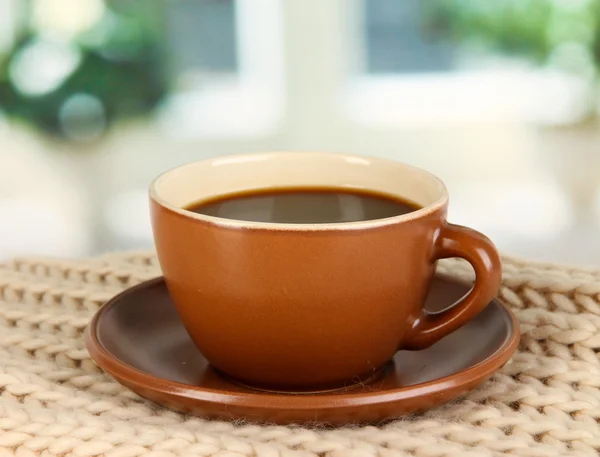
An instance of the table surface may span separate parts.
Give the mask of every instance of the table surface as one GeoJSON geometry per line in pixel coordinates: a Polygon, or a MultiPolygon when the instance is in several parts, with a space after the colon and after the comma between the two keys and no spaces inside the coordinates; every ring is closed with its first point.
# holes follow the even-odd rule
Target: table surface
{"type": "MultiPolygon", "coordinates": [[[[418,416],[398,420],[381,427],[366,427],[327,429],[269,426],[211,421],[180,415],[143,400],[102,372],[89,357],[81,336],[92,315],[110,298],[123,289],[161,274],[152,251],[115,253],[83,259],[25,258],[12,260],[0,265],[0,456],[156,457],[181,456],[255,457],[309,457],[470,456],[505,455],[532,456],[591,456],[600,451],[600,358],[600,270],[535,263],[503,256],[503,284],[498,296],[512,308],[519,320],[522,333],[521,346],[510,362],[490,380],[460,400],[418,416]]],[[[464,262],[451,260],[440,263],[440,270],[462,277],[471,276],[464,262]]]]}

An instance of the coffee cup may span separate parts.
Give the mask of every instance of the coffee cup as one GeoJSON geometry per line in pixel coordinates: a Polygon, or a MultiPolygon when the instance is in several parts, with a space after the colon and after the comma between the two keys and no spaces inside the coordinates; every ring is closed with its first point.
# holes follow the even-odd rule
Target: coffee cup
{"type": "MultiPolygon", "coordinates": [[[[182,322],[192,340],[216,370],[236,382],[258,389],[293,391],[332,389],[366,380],[388,363],[398,350],[417,350],[429,347],[474,318],[498,292],[502,267],[494,244],[480,232],[447,222],[448,194],[442,181],[427,171],[392,160],[335,153],[305,152],[268,152],[217,157],[186,164],[163,173],[152,182],[149,192],[152,227],[158,259],[170,294],[182,322]],[[350,205],[364,216],[356,220],[282,221],[245,217],[242,209],[234,216],[191,211],[191,205],[214,201],[240,202],[243,196],[314,191],[359,194],[350,205]],[[431,313],[423,308],[435,270],[437,259],[463,257],[473,266],[476,277],[471,292],[441,312],[431,313]],[[362,211],[360,196],[368,195],[415,204],[413,211],[372,216],[362,211]]],[[[231,207],[252,209],[251,203],[231,207]]],[[[287,207],[294,214],[299,205],[287,207]]],[[[301,210],[310,213],[312,205],[301,210]]]]}

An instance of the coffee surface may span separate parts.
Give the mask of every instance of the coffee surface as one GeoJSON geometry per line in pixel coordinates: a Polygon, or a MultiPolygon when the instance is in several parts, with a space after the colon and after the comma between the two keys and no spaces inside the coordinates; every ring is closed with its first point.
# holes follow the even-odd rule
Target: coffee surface
{"type": "Polygon", "coordinates": [[[227,195],[210,200],[200,201],[188,206],[184,209],[201,214],[229,219],[257,222],[308,224],[352,222],[378,219],[396,216],[412,212],[422,207],[412,202],[388,195],[359,190],[349,190],[338,188],[287,188],[279,189],[256,190],[227,195]]]}

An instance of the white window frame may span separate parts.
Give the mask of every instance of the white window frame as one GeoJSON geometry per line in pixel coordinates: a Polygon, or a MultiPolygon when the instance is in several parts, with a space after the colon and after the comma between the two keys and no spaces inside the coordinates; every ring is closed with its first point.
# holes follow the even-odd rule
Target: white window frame
{"type": "Polygon", "coordinates": [[[174,93],[169,98],[159,116],[159,124],[168,135],[181,139],[213,139],[249,136],[253,137],[273,134],[282,116],[283,98],[282,36],[280,15],[280,2],[276,0],[235,0],[236,50],[238,57],[238,70],[233,77],[218,78],[202,83],[199,87],[174,93]]]}
{"type": "Polygon", "coordinates": [[[584,114],[589,94],[587,85],[581,79],[547,70],[509,70],[469,73],[377,76],[361,76],[346,84],[343,91],[341,110],[350,121],[356,124],[371,127],[404,127],[446,125],[451,124],[455,125],[493,122],[506,123],[557,124],[566,123],[584,114]]]}

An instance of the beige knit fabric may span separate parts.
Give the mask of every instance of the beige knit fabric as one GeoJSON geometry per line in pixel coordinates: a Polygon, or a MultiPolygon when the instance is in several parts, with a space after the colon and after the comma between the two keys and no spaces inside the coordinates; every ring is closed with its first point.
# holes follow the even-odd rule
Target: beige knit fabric
{"type": "MultiPolygon", "coordinates": [[[[600,271],[534,264],[504,257],[504,280],[501,296],[517,314],[523,334],[519,351],[499,373],[465,398],[417,417],[401,419],[382,427],[315,429],[213,422],[178,414],[144,401],[101,372],[89,358],[81,334],[93,313],[110,297],[129,286],[160,274],[152,252],[107,255],[84,260],[19,259],[0,266],[0,456],[154,457],[197,456],[234,457],[305,457],[478,456],[501,455],[536,456],[592,456],[600,449],[600,359],[600,271]]],[[[444,270],[469,275],[464,263],[451,261],[444,264],[444,270]]]]}

